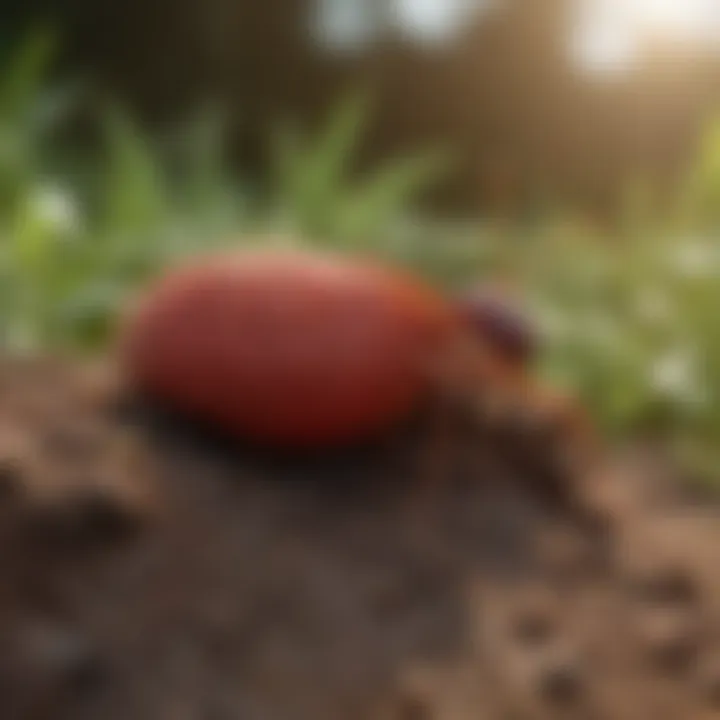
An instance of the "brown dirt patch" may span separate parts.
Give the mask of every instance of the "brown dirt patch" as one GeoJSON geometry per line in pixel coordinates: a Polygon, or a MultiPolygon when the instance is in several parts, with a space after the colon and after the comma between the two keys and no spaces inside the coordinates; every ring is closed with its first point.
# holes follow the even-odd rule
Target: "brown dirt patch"
{"type": "Polygon", "coordinates": [[[586,486],[554,469],[547,437],[478,427],[460,417],[446,418],[443,428],[426,416],[381,444],[316,458],[280,457],[232,444],[144,409],[120,408],[115,397],[92,372],[57,361],[5,362],[0,367],[0,564],[0,716],[5,720],[439,720],[565,718],[698,720],[720,716],[720,588],[716,571],[720,533],[716,508],[689,500],[658,472],[614,471],[586,486]]]}

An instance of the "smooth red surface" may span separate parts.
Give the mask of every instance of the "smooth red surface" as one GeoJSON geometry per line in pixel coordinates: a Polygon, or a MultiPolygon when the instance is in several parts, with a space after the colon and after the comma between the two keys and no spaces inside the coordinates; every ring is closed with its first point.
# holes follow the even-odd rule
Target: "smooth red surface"
{"type": "Polygon", "coordinates": [[[245,438],[292,446],[322,446],[361,439],[379,432],[407,416],[429,388],[427,367],[453,324],[452,315],[441,297],[414,279],[378,265],[304,253],[255,252],[213,257],[172,272],[152,288],[127,326],[123,341],[127,373],[136,386],[170,405],[245,438]]]}

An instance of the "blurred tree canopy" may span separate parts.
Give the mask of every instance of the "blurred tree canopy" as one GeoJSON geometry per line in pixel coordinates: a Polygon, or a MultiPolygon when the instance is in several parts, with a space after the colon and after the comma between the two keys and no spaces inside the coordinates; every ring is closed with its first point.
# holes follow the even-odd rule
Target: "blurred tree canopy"
{"type": "Polygon", "coordinates": [[[364,162],[427,144],[447,146],[459,158],[458,172],[431,198],[435,206],[458,213],[485,210],[513,213],[557,201],[582,203],[603,210],[611,207],[625,181],[644,174],[668,183],[688,156],[700,125],[718,102],[720,69],[716,60],[689,57],[653,58],[630,73],[610,78],[585,77],[569,62],[566,46],[572,0],[507,0],[485,13],[455,41],[430,50],[399,38],[383,38],[360,54],[341,55],[322,51],[308,31],[314,8],[311,0],[87,0],[30,0],[3,4],[2,43],[34,19],[50,15],[61,23],[68,44],[61,64],[92,78],[101,90],[126,102],[147,122],[165,122],[204,102],[219,101],[231,111],[233,120],[233,152],[244,171],[261,178],[268,165],[261,140],[278,120],[293,116],[312,125],[348,86],[368,87],[376,98],[376,116],[362,155],[364,162]]]}

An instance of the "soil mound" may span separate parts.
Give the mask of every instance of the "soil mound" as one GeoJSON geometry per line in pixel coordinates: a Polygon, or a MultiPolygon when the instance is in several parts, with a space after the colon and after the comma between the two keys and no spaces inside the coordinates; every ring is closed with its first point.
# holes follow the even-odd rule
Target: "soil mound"
{"type": "Polygon", "coordinates": [[[5,720],[435,720],[566,718],[698,720],[720,715],[720,587],[716,573],[720,535],[717,508],[687,496],[659,472],[629,466],[583,480],[569,476],[554,457],[553,442],[539,430],[499,429],[464,417],[430,412],[382,444],[321,456],[281,457],[232,444],[136,404],[123,406],[95,370],[51,360],[0,364],[0,564],[0,716],[5,720]]]}

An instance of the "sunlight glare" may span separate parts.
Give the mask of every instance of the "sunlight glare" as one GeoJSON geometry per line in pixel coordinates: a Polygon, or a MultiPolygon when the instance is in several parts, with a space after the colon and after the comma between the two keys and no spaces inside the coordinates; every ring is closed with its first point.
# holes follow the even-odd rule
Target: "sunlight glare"
{"type": "Polygon", "coordinates": [[[611,74],[623,71],[632,63],[637,54],[638,46],[634,33],[626,27],[610,22],[582,23],[576,29],[573,37],[571,50],[574,60],[584,69],[591,72],[605,74],[611,74]]]}
{"type": "Polygon", "coordinates": [[[456,36],[473,19],[477,19],[492,6],[491,0],[391,0],[390,6],[395,16],[394,23],[402,34],[425,43],[444,43],[456,36]]]}
{"type": "Polygon", "coordinates": [[[622,14],[627,20],[641,34],[647,33],[682,40],[704,40],[713,27],[717,30],[719,8],[716,0],[602,0],[617,7],[617,12],[622,14]]]}
{"type": "Polygon", "coordinates": [[[579,0],[579,15],[572,42],[572,53],[583,68],[593,71],[614,71],[630,65],[637,55],[640,48],[648,41],[658,41],[669,47],[675,44],[682,46],[690,43],[700,50],[714,49],[720,51],[720,2],[716,0],[579,0]]]}

